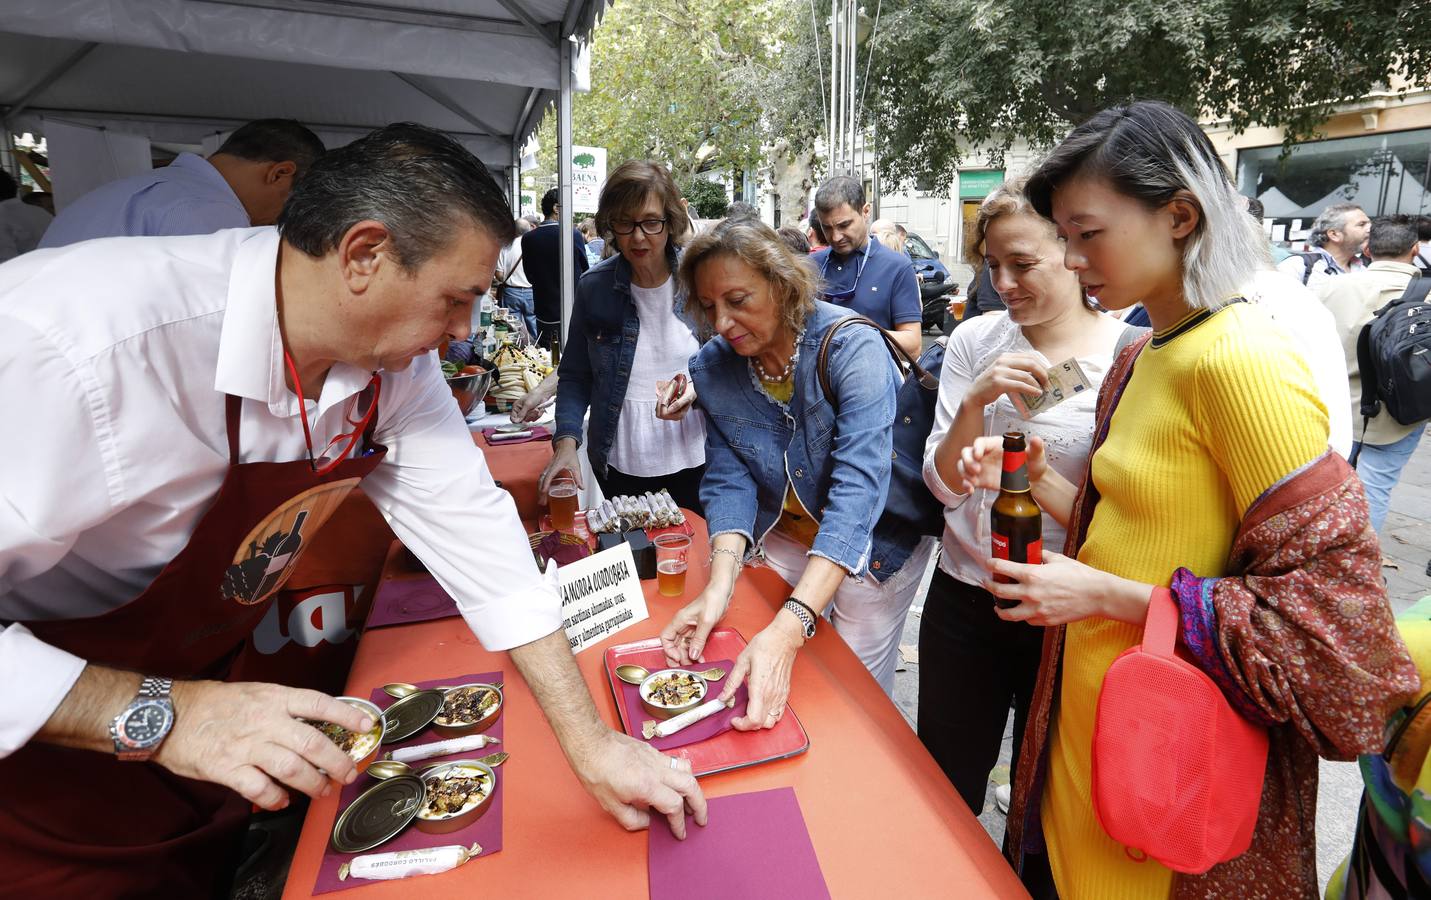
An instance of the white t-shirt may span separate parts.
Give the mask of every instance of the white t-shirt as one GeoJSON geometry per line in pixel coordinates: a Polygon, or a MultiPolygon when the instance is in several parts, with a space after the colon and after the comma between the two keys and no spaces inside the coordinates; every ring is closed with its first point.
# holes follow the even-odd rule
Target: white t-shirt
{"type": "MultiPolygon", "coordinates": [[[[989,513],[998,491],[981,490],[961,496],[944,484],[933,464],[936,450],[953,423],[958,407],[974,379],[1005,352],[1031,353],[1050,366],[1064,360],[1050,361],[1032,348],[1019,327],[1006,314],[982,315],[958,327],[949,338],[942,367],[934,424],[926,444],[923,470],[925,483],[946,508],[940,569],[966,584],[979,585],[986,577],[985,561],[991,556],[989,513]]],[[[1111,365],[1117,331],[1102,352],[1077,359],[1094,390],[1082,392],[1030,420],[1023,419],[1007,394],[985,408],[983,435],[997,435],[1013,429],[1044,440],[1049,465],[1075,485],[1083,480],[1091,447],[1098,389],[1111,365]]],[[[1043,519],[1043,548],[1062,553],[1066,530],[1047,514],[1043,519]]]]}
{"type": "Polygon", "coordinates": [[[522,254],[521,236],[518,236],[515,240],[504,248],[500,253],[497,267],[497,271],[504,276],[504,281],[508,286],[530,289],[531,285],[524,271],[524,260],[522,254]]]}
{"type": "Polygon", "coordinates": [[[1244,294],[1266,311],[1284,331],[1301,354],[1314,377],[1318,395],[1328,410],[1330,446],[1344,457],[1349,456],[1353,439],[1350,390],[1340,335],[1334,317],[1314,292],[1280,270],[1259,270],[1244,294]]]}
{"type": "Polygon", "coordinates": [[[689,329],[674,313],[674,281],[670,278],[657,288],[629,287],[641,325],[627,388],[607,464],[625,475],[656,478],[704,464],[705,430],[703,412],[692,408],[681,421],[673,422],[656,418],[657,382],[671,380],[678,372],[689,375],[688,363],[700,346],[689,329]]]}

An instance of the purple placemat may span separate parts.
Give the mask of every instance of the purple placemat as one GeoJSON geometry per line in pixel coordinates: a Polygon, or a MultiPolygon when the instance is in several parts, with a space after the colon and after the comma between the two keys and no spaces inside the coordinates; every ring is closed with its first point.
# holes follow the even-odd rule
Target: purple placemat
{"type": "Polygon", "coordinates": [[[490,446],[497,447],[511,445],[517,445],[533,441],[549,440],[553,437],[550,430],[541,426],[532,426],[530,430],[530,434],[520,438],[512,438],[493,441],[493,437],[499,433],[495,427],[481,429],[482,433],[490,446]]]}
{"type": "MultiPolygon", "coordinates": [[[[372,854],[453,845],[470,846],[475,843],[482,848],[480,858],[500,851],[502,844],[503,786],[503,767],[496,767],[496,786],[489,802],[493,805],[482,817],[464,829],[446,834],[431,834],[418,830],[413,823],[394,838],[364,853],[372,854]]],[[[338,870],[342,864],[361,854],[336,853],[329,845],[325,850],[313,893],[320,894],[379,882],[362,879],[338,880],[338,870]]],[[[495,683],[503,681],[503,672],[463,675],[417,683],[419,688],[476,683],[495,683]]],[[[364,774],[342,789],[335,817],[348,807],[359,794],[376,782],[364,774]]],[[[428,759],[415,764],[417,769],[456,759],[474,759],[507,749],[503,743],[466,753],[428,759]]],[[[392,749],[445,739],[430,728],[403,742],[382,745],[378,758],[392,749]]],[[[380,689],[376,689],[369,695],[373,703],[384,710],[396,701],[380,689]]],[[[484,733],[500,739],[503,735],[504,711],[484,733]]],[[[481,864],[475,860],[465,865],[481,864]]]]}
{"type": "Polygon", "coordinates": [[[455,602],[431,575],[387,577],[380,581],[366,625],[367,628],[424,621],[460,615],[455,602]]]}
{"type": "Polygon", "coordinates": [[[703,828],[687,817],[687,838],[680,842],[657,820],[649,830],[648,863],[650,900],[725,900],[744,897],[778,897],[782,900],[828,900],[830,896],[793,788],[788,787],[708,799],[709,821],[703,828]]]}
{"type": "MultiPolygon", "coordinates": [[[[736,692],[734,706],[686,728],[669,737],[652,739],[647,743],[659,750],[674,749],[708,739],[731,729],[731,721],[745,714],[748,697],[747,684],[743,682],[736,692]]],[[[638,686],[622,681],[618,681],[627,713],[626,720],[630,725],[630,735],[643,741],[641,723],[654,718],[642,705],[638,686]]],[[[733,670],[733,660],[714,660],[701,664],[706,668],[719,666],[728,673],[733,670]]],[[[712,682],[706,699],[715,699],[723,686],[723,682],[712,682]]]]}

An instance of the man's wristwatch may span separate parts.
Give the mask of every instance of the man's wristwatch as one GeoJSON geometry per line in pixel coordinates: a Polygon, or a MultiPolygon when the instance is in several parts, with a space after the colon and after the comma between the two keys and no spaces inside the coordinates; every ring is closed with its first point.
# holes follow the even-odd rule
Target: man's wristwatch
{"type": "Polygon", "coordinates": [[[145,761],[152,757],[172,729],[175,715],[170,693],[172,682],[170,678],[151,677],[143,678],[136,698],[110,722],[110,732],[117,758],[126,761],[145,761]]]}
{"type": "Polygon", "coordinates": [[[806,640],[812,639],[815,635],[817,618],[812,609],[796,598],[791,597],[783,603],[783,608],[791,612],[800,622],[803,628],[803,633],[806,640]]]}

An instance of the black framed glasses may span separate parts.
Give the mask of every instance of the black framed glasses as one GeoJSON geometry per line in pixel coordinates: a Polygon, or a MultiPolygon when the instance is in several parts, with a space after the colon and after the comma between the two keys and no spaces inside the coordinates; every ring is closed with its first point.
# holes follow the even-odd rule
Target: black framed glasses
{"type": "Polygon", "coordinates": [[[649,235],[656,235],[661,233],[666,229],[667,219],[663,218],[655,218],[638,221],[612,221],[610,230],[619,235],[630,235],[639,227],[645,233],[649,235]]]}

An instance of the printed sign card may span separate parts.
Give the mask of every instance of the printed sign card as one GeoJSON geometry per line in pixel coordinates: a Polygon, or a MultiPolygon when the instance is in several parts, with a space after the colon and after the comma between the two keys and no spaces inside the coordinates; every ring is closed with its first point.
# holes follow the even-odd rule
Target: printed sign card
{"type": "Polygon", "coordinates": [[[558,585],[561,598],[564,629],[573,654],[649,617],[630,546],[623,542],[617,546],[558,568],[558,585]]]}

